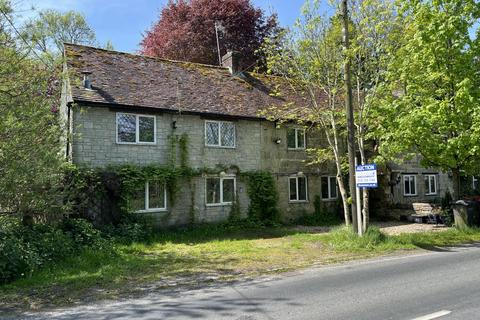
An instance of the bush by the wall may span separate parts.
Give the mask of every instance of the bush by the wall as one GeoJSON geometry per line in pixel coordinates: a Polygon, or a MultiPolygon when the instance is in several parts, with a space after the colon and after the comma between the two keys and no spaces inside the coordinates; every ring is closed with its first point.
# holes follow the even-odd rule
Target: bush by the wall
{"type": "Polygon", "coordinates": [[[269,223],[273,223],[279,221],[279,212],[277,208],[277,204],[278,196],[275,184],[274,178],[271,173],[264,171],[254,171],[252,172],[242,173],[242,177],[247,181],[247,190],[250,201],[250,205],[248,213],[249,219],[258,220],[269,223]]]}
{"type": "Polygon", "coordinates": [[[104,249],[108,248],[108,244],[106,240],[102,238],[100,232],[94,228],[91,224],[84,220],[76,219],[71,219],[59,225],[35,224],[32,226],[25,226],[21,223],[20,219],[12,217],[0,216],[0,283],[7,283],[19,278],[27,277],[36,271],[44,267],[87,248],[100,249],[104,249]]]}

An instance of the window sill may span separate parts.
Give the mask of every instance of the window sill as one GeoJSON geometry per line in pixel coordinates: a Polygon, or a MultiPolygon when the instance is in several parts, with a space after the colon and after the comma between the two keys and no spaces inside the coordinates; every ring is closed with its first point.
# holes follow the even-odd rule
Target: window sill
{"type": "Polygon", "coordinates": [[[236,149],[236,146],[226,146],[210,145],[204,145],[209,148],[220,149],[236,149]]]}
{"type": "Polygon", "coordinates": [[[338,200],[338,196],[337,198],[322,198],[321,200],[324,202],[333,202],[338,200]]]}
{"type": "Polygon", "coordinates": [[[220,203],[210,204],[206,204],[206,207],[217,207],[230,206],[233,204],[230,202],[228,203],[220,203]]]}
{"type": "Polygon", "coordinates": [[[148,146],[156,145],[158,143],[154,142],[123,142],[118,142],[117,140],[116,144],[119,145],[131,145],[148,146]]]}
{"type": "Polygon", "coordinates": [[[149,213],[164,213],[168,211],[166,208],[162,208],[158,209],[154,209],[142,210],[140,210],[134,212],[140,214],[149,213]]]}
{"type": "Polygon", "coordinates": [[[429,193],[425,194],[425,196],[436,196],[439,194],[435,193],[429,193]]]}
{"type": "Polygon", "coordinates": [[[307,149],[305,148],[287,148],[288,151],[304,151],[307,149]]]}
{"type": "Polygon", "coordinates": [[[289,203],[294,204],[302,204],[307,203],[310,201],[306,200],[289,200],[289,203]]]}
{"type": "Polygon", "coordinates": [[[405,194],[402,196],[407,197],[416,197],[419,195],[417,194],[405,194]]]}

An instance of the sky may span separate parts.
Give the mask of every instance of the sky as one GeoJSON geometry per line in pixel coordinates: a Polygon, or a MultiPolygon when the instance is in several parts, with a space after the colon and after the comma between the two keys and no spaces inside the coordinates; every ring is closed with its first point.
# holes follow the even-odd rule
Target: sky
{"type": "MultiPolygon", "coordinates": [[[[20,4],[25,16],[36,14],[29,9],[33,6],[36,10],[47,9],[56,9],[61,11],[72,10],[82,12],[86,17],[89,24],[95,32],[98,40],[100,44],[104,44],[109,40],[113,43],[115,50],[127,52],[136,52],[139,48],[139,43],[142,39],[142,35],[154,22],[158,20],[160,9],[166,4],[168,0],[17,0],[20,4]]],[[[299,16],[301,8],[305,0],[252,0],[254,5],[263,9],[266,14],[273,12],[277,12],[281,26],[291,26],[299,16]]]]}

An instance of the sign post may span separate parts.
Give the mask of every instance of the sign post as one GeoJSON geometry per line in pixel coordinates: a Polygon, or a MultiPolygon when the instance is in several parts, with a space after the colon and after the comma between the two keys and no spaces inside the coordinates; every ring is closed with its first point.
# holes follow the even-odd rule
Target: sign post
{"type": "Polygon", "coordinates": [[[375,164],[367,164],[363,165],[357,165],[356,168],[356,186],[359,188],[377,188],[378,186],[377,173],[377,165],[375,164]]]}
{"type": "Polygon", "coordinates": [[[362,236],[363,232],[361,210],[361,205],[360,192],[361,188],[378,188],[377,172],[377,168],[376,164],[372,164],[358,165],[356,163],[355,177],[357,192],[356,191],[357,209],[358,231],[358,235],[362,236]]]}

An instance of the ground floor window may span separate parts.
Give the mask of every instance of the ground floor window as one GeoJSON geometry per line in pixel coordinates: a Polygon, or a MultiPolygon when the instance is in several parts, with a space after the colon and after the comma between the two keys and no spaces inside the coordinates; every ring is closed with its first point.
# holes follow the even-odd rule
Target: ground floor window
{"type": "Polygon", "coordinates": [[[235,197],[236,181],[235,176],[228,176],[224,177],[206,177],[206,205],[228,205],[233,203],[235,197]]]}
{"type": "Polygon", "coordinates": [[[289,178],[289,198],[290,202],[308,201],[307,200],[307,178],[304,176],[295,176],[289,178]]]}
{"type": "Polygon", "coordinates": [[[131,202],[131,206],[133,210],[138,212],[161,211],[165,211],[167,206],[167,200],[165,183],[158,181],[147,181],[144,186],[144,188],[140,188],[136,194],[132,197],[131,202]]]}
{"type": "Polygon", "coordinates": [[[338,189],[337,185],[337,181],[335,176],[324,176],[322,177],[321,178],[321,191],[322,199],[325,200],[330,200],[337,199],[338,195],[337,190],[338,189]]]}
{"type": "Polygon", "coordinates": [[[436,175],[426,175],[424,176],[425,182],[425,194],[428,195],[435,195],[437,194],[437,190],[436,175]]]}
{"type": "Polygon", "coordinates": [[[407,196],[413,196],[417,195],[416,186],[416,176],[414,175],[405,175],[403,176],[404,186],[404,195],[407,196]]]}

